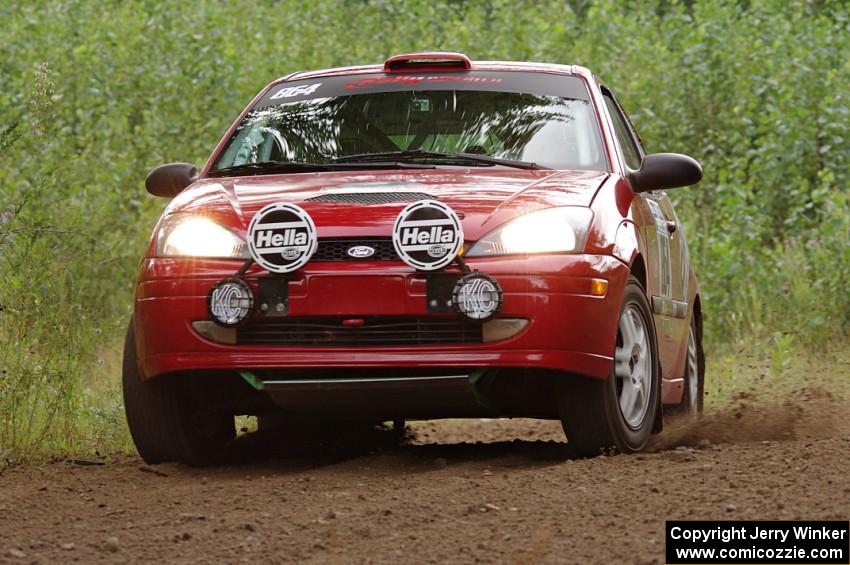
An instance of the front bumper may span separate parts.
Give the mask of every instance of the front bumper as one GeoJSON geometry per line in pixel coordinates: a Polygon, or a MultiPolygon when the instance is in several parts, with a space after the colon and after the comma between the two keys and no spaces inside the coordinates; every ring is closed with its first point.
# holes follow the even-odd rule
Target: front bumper
{"type": "MultiPolygon", "coordinates": [[[[150,258],[143,261],[136,293],[135,318],[139,367],[144,378],[180,371],[365,368],[400,369],[457,369],[470,370],[498,367],[517,367],[559,370],[599,378],[607,378],[612,361],[621,296],[628,277],[628,267],[613,257],[594,255],[547,255],[468,260],[469,266],[497,278],[505,294],[499,317],[528,319],[528,325],[518,334],[502,341],[468,344],[397,346],[302,346],[230,345],[208,341],[194,330],[191,322],[210,319],[205,303],[211,287],[221,279],[233,275],[241,265],[240,261],[199,259],[150,258]],[[604,278],[610,283],[604,297],[590,295],[591,278],[604,278]]],[[[426,276],[399,262],[332,262],[311,264],[291,276],[289,284],[289,316],[431,316],[426,307],[426,276]]],[[[254,266],[245,277],[256,292],[256,279],[268,273],[254,266]]]]}

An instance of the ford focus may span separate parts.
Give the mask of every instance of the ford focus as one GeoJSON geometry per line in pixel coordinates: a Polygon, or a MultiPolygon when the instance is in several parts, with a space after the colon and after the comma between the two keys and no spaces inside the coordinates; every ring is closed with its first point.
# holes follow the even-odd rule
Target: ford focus
{"type": "Polygon", "coordinates": [[[271,82],[239,115],[202,167],[179,162],[154,168],[145,181],[149,193],[169,199],[141,263],[124,353],[123,382],[127,422],[140,455],[149,463],[176,461],[199,465],[215,461],[235,437],[234,415],[256,415],[261,425],[300,426],[471,417],[526,417],[561,420],[571,450],[583,457],[613,448],[625,453],[640,451],[662,426],[664,408],[696,415],[701,409],[704,381],[700,290],[690,263],[683,227],[665,190],[699,183],[703,171],[694,159],[677,153],[649,153],[611,90],[587,69],[578,66],[511,62],[475,62],[457,53],[418,53],[391,57],[382,64],[295,73],[271,82]]]}

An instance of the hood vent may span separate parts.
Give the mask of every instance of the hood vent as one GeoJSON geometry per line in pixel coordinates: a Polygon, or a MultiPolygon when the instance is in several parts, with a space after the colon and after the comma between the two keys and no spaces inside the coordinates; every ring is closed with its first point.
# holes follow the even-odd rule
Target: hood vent
{"type": "Polygon", "coordinates": [[[415,192],[399,191],[397,192],[341,192],[327,193],[308,198],[304,201],[313,202],[327,202],[353,204],[383,204],[401,202],[409,202],[435,199],[432,195],[421,192],[415,192]]]}

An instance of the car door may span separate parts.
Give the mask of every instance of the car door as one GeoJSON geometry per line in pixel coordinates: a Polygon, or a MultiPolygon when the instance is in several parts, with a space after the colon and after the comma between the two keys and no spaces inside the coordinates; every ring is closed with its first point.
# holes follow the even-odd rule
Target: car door
{"type": "Polygon", "coordinates": [[[683,227],[676,214],[671,200],[664,191],[655,191],[649,195],[660,207],[665,220],[670,257],[670,271],[668,275],[670,282],[670,294],[664,298],[669,301],[662,308],[670,312],[672,316],[678,319],[685,319],[687,312],[689,255],[683,227]]]}
{"type": "MultiPolygon", "coordinates": [[[[643,216],[646,221],[639,223],[647,248],[647,288],[658,335],[663,374],[669,378],[677,362],[683,329],[686,328],[688,271],[688,256],[682,227],[669,198],[664,191],[651,191],[639,194],[636,201],[645,204],[635,213],[643,216]]],[[[627,168],[634,170],[638,169],[645,152],[640,139],[610,90],[603,88],[603,95],[613,128],[622,152],[622,158],[627,168]]]]}

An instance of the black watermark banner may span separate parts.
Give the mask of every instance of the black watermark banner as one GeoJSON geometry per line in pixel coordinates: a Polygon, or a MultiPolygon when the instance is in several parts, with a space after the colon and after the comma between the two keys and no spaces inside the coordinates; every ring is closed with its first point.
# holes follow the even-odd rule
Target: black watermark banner
{"type": "Polygon", "coordinates": [[[665,548],[666,564],[673,565],[731,564],[742,565],[802,564],[807,565],[850,565],[850,522],[844,521],[666,521],[665,548]]]}

